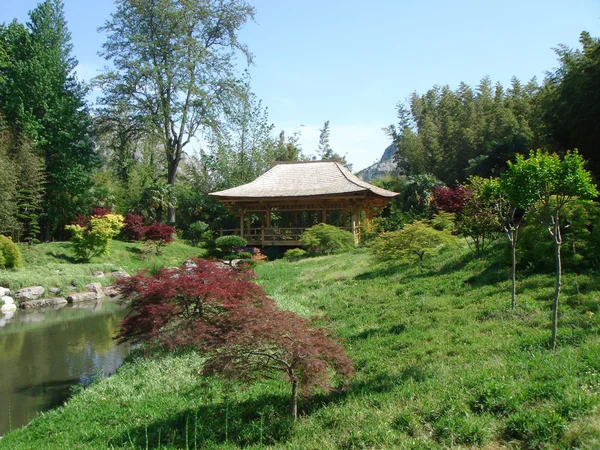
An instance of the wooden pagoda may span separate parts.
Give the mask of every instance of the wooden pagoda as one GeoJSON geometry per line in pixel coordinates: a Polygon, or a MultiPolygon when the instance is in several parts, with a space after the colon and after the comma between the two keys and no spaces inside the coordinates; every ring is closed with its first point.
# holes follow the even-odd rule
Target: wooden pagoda
{"type": "Polygon", "coordinates": [[[360,225],[362,217],[371,219],[375,213],[383,208],[397,193],[374,186],[361,180],[336,161],[312,161],[307,162],[279,163],[252,182],[233,188],[209,194],[225,205],[227,209],[239,217],[239,229],[221,230],[221,234],[234,234],[244,237],[251,246],[299,246],[300,237],[304,230],[318,223],[327,223],[352,231],[356,240],[360,240],[360,225]]]}

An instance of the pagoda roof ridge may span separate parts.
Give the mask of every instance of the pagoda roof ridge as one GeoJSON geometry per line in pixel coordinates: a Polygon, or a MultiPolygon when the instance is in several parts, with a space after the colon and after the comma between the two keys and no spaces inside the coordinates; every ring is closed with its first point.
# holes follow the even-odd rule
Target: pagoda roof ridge
{"type": "Polygon", "coordinates": [[[399,194],[362,181],[341,164],[333,160],[290,162],[276,163],[273,167],[253,181],[233,188],[211,193],[210,195],[220,199],[284,198],[366,194],[378,197],[391,198],[399,194]]]}

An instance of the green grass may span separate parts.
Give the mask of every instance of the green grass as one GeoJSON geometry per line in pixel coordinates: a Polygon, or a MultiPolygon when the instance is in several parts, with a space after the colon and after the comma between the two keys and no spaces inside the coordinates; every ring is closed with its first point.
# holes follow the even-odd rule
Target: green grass
{"type": "Polygon", "coordinates": [[[139,269],[154,269],[160,267],[179,266],[188,258],[196,256],[205,256],[206,250],[187,245],[184,241],[176,241],[169,245],[163,247],[161,255],[144,255],[143,243],[132,243],[113,240],[110,255],[93,258],[90,264],[79,264],[74,261],[70,243],[66,242],[46,243],[32,246],[26,245],[19,245],[23,259],[23,268],[4,270],[0,270],[0,286],[7,287],[14,290],[28,286],[41,285],[46,288],[46,292],[53,287],[62,289],[60,295],[67,295],[70,291],[68,286],[74,286],[79,290],[83,290],[83,286],[91,282],[98,282],[104,285],[114,282],[113,277],[96,278],[91,276],[94,272],[101,271],[107,274],[121,268],[132,275],[139,269]]]}
{"type": "Polygon", "coordinates": [[[282,306],[318,320],[335,331],[355,363],[357,373],[350,392],[318,396],[301,402],[301,419],[295,424],[288,419],[288,386],[280,380],[259,381],[245,388],[197,376],[203,360],[195,355],[156,355],[146,360],[136,356],[110,379],[100,380],[75,395],[65,406],[45,414],[25,429],[10,432],[0,443],[0,448],[194,448],[353,449],[522,448],[539,449],[572,448],[600,449],[600,282],[597,274],[565,274],[560,310],[559,346],[556,352],[549,351],[551,306],[554,280],[552,274],[520,274],[516,311],[510,311],[509,269],[494,254],[482,259],[473,258],[467,249],[426,259],[422,264],[410,263],[393,265],[377,263],[364,249],[348,253],[289,262],[281,260],[256,266],[258,281],[282,306]]]}

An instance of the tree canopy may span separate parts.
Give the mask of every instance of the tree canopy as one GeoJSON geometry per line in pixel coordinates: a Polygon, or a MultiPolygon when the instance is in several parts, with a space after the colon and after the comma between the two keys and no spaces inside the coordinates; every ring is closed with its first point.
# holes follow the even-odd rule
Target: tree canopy
{"type": "MultiPolygon", "coordinates": [[[[116,11],[100,30],[108,34],[101,54],[112,63],[113,69],[97,78],[104,94],[100,104],[107,106],[117,104],[126,105],[126,110],[160,135],[167,162],[167,183],[174,185],[184,149],[204,127],[217,128],[221,117],[228,111],[230,104],[243,94],[242,84],[235,73],[236,55],[241,52],[250,64],[252,57],[246,46],[238,40],[237,33],[244,23],[254,15],[254,8],[242,0],[215,1],[145,0],[117,0],[116,11]]],[[[174,207],[169,209],[169,221],[175,221],[174,207]]]]}

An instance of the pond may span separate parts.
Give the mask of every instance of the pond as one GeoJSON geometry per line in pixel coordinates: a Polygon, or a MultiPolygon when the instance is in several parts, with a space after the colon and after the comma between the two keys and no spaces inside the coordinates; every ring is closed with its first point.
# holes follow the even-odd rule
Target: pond
{"type": "Polygon", "coordinates": [[[10,430],[26,425],[39,413],[61,405],[71,394],[74,386],[88,383],[96,377],[109,375],[115,372],[129,352],[129,345],[117,345],[113,338],[119,323],[128,311],[114,301],[92,303],[75,307],[69,306],[59,309],[30,311],[18,310],[14,313],[0,314],[0,437],[10,430]]]}

